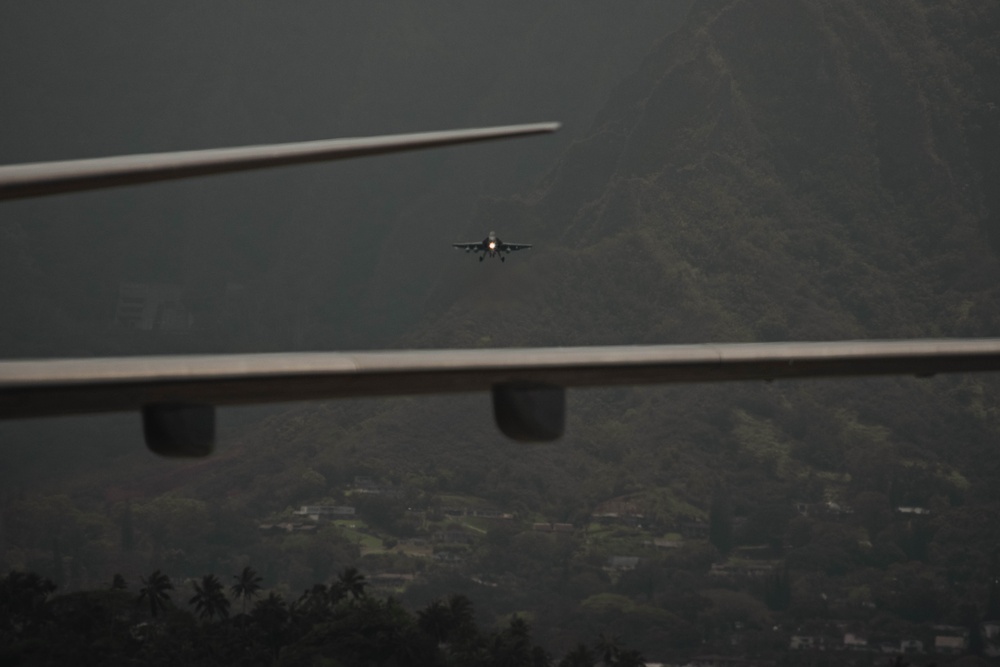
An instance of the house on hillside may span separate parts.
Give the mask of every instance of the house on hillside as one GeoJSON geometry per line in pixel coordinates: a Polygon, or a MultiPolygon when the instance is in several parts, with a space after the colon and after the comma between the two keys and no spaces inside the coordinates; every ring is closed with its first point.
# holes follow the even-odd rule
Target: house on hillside
{"type": "Polygon", "coordinates": [[[759,660],[737,657],[717,655],[694,656],[687,665],[690,667],[774,667],[776,661],[770,660],[759,660]]]}
{"type": "Polygon", "coordinates": [[[470,516],[498,520],[513,520],[513,514],[508,512],[504,512],[500,510],[492,509],[472,509],[468,512],[470,516]]]}
{"type": "Polygon", "coordinates": [[[649,544],[659,549],[675,549],[683,546],[683,542],[682,540],[667,538],[654,538],[649,544]]]}
{"type": "Polygon", "coordinates": [[[575,529],[572,524],[564,523],[547,523],[542,522],[538,523],[532,523],[532,531],[543,532],[573,533],[575,529]]]}
{"type": "Polygon", "coordinates": [[[332,519],[341,518],[353,518],[355,515],[355,508],[350,506],[318,505],[306,505],[293,513],[299,516],[305,516],[317,522],[321,518],[328,518],[332,519]]]}
{"type": "Polygon", "coordinates": [[[966,638],[962,636],[944,635],[937,635],[935,638],[935,653],[942,655],[959,655],[965,652],[967,643],[966,638]]]}
{"type": "Polygon", "coordinates": [[[620,500],[613,500],[600,504],[591,515],[591,520],[602,525],[619,524],[634,527],[638,526],[645,517],[640,507],[635,502],[620,500]]]}
{"type": "Polygon", "coordinates": [[[893,641],[884,641],[873,644],[872,648],[878,652],[885,655],[897,655],[901,653],[901,645],[893,641]]]}
{"type": "Polygon", "coordinates": [[[932,512],[930,510],[922,507],[916,506],[900,506],[896,508],[897,513],[908,515],[928,515],[932,512]]]}
{"type": "Polygon", "coordinates": [[[989,620],[983,622],[980,626],[981,630],[981,634],[984,640],[984,649],[983,653],[986,657],[995,658],[1000,657],[1000,621],[994,620],[989,620]]]}
{"type": "Polygon", "coordinates": [[[447,563],[458,563],[463,561],[464,559],[460,554],[450,551],[436,551],[433,555],[434,559],[440,562],[447,563]]]}
{"type": "Polygon", "coordinates": [[[371,477],[363,476],[355,476],[353,486],[353,491],[357,493],[374,494],[382,494],[384,490],[383,487],[376,483],[371,477]]]}
{"type": "Polygon", "coordinates": [[[707,522],[701,521],[685,521],[679,523],[676,527],[676,532],[679,532],[684,538],[693,539],[707,539],[709,535],[709,526],[707,522]]]}
{"type": "Polygon", "coordinates": [[[773,565],[766,563],[752,563],[748,562],[736,563],[730,563],[720,564],[712,564],[709,574],[712,576],[721,578],[730,581],[747,578],[761,578],[770,574],[774,569],[773,565]]]}
{"type": "Polygon", "coordinates": [[[369,583],[373,591],[377,591],[385,593],[392,593],[400,591],[413,582],[415,575],[410,573],[380,573],[367,576],[366,579],[369,583]]]}
{"type": "Polygon", "coordinates": [[[461,544],[468,545],[474,542],[473,538],[464,530],[456,528],[448,528],[438,532],[433,536],[433,540],[437,543],[452,544],[461,544]]]}
{"type": "Polygon", "coordinates": [[[301,533],[315,533],[318,527],[313,524],[305,524],[298,522],[282,522],[280,523],[263,523],[258,525],[258,530],[263,533],[290,533],[294,532],[301,533]]]}
{"type": "Polygon", "coordinates": [[[609,558],[608,565],[609,569],[620,572],[634,570],[641,561],[640,557],[628,556],[613,556],[609,558]]]}
{"type": "Polygon", "coordinates": [[[789,641],[789,649],[800,651],[824,651],[833,649],[836,642],[822,635],[792,635],[789,641]]]}

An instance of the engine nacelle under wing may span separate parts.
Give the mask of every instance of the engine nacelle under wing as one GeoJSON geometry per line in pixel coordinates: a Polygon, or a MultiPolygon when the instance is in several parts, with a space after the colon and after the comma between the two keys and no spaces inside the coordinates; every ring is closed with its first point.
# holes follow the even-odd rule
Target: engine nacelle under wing
{"type": "Polygon", "coordinates": [[[922,340],[582,347],[261,354],[0,361],[0,419],[133,410],[143,410],[147,442],[157,453],[182,456],[203,455],[210,451],[214,427],[213,406],[350,397],[493,391],[496,418],[502,430],[515,439],[550,440],[563,432],[564,387],[877,375],[913,375],[1000,370],[1000,339],[922,340]]]}

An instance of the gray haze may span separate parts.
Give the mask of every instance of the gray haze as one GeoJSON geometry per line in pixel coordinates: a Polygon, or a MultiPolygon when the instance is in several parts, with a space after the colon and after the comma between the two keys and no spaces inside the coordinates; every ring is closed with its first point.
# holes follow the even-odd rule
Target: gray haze
{"type": "MultiPolygon", "coordinates": [[[[491,226],[507,239],[529,242],[539,232],[518,219],[483,219],[482,203],[513,193],[528,193],[564,148],[584,133],[612,87],[633,70],[685,14],[688,2],[635,2],[626,10],[607,3],[390,4],[347,3],[170,3],[9,3],[0,8],[0,162],[11,163],[552,120],[564,122],[558,136],[329,165],[320,165],[10,203],[0,209],[0,308],[5,314],[0,339],[0,356],[20,357],[392,347],[429,308],[447,308],[446,302],[427,303],[428,293],[456,299],[483,289],[500,264],[475,274],[449,243],[480,238],[491,226]],[[114,325],[123,283],[164,284],[178,288],[194,326],[182,335],[124,331],[114,325]]],[[[65,440],[108,452],[138,446],[137,421],[133,415],[0,425],[6,453],[65,440]]]]}

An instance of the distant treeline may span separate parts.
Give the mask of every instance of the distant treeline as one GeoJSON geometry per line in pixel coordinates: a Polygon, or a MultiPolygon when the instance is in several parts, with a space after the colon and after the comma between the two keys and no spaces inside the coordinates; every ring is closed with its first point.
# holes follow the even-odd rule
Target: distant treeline
{"type": "MultiPolygon", "coordinates": [[[[143,579],[139,591],[128,591],[123,578],[117,575],[107,589],[55,595],[56,584],[36,574],[13,571],[0,581],[0,664],[11,665],[219,665],[422,665],[545,666],[555,664],[551,655],[532,641],[529,623],[515,614],[502,629],[492,630],[477,626],[471,601],[460,594],[440,600],[413,614],[392,597],[381,599],[367,594],[365,577],[353,568],[345,568],[330,585],[316,584],[291,603],[273,592],[263,595],[260,575],[246,566],[228,588],[213,574],[177,587],[159,569],[143,579]]],[[[596,640],[580,644],[557,664],[562,665],[593,665],[600,659],[607,665],[642,666],[645,659],[635,650],[625,648],[615,637],[600,635],[596,640]]]]}

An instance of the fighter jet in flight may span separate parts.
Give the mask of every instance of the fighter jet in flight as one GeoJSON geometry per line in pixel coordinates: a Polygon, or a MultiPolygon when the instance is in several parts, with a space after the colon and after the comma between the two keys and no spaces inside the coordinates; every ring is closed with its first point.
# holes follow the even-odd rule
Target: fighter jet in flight
{"type": "Polygon", "coordinates": [[[518,250],[532,248],[531,244],[526,244],[506,243],[497,237],[495,231],[490,231],[487,237],[480,242],[458,243],[453,244],[454,248],[464,250],[470,252],[482,253],[479,257],[480,262],[487,256],[492,257],[499,256],[502,262],[505,261],[505,254],[518,250]]]}

